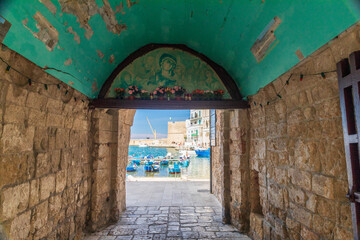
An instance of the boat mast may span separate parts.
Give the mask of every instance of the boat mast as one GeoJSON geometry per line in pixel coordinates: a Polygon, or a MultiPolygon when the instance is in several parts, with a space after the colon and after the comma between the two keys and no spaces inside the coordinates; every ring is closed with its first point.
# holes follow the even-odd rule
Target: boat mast
{"type": "Polygon", "coordinates": [[[156,130],[153,129],[148,118],[149,117],[146,117],[152,132],[156,141],[157,138],[156,133],[156,130]]]}

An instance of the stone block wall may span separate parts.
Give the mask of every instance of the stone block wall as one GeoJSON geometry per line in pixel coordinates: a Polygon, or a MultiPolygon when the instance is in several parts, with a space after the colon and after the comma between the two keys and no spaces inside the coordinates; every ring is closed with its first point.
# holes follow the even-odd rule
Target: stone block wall
{"type": "Polygon", "coordinates": [[[240,232],[247,232],[249,228],[249,217],[251,204],[248,198],[250,185],[251,183],[249,165],[249,121],[248,110],[216,110],[216,146],[212,147],[212,191],[222,205],[223,209],[223,221],[234,225],[240,232]]]}
{"type": "MultiPolygon", "coordinates": [[[[91,178],[91,164],[89,156],[89,147],[92,143],[89,139],[90,117],[86,101],[81,101],[84,96],[70,88],[67,95],[64,88],[58,89],[56,85],[49,85],[47,91],[43,84],[33,82],[31,86],[28,85],[28,79],[23,77],[12,69],[8,72],[5,71],[7,65],[0,61],[0,226],[0,239],[71,239],[81,236],[89,209],[91,178]],[[80,100],[74,101],[74,95],[80,100]]],[[[46,73],[40,68],[4,46],[0,46],[0,56],[5,60],[31,78],[42,81],[47,84],[60,82],[46,73]]]]}
{"type": "Polygon", "coordinates": [[[271,83],[250,98],[250,169],[258,175],[259,194],[262,212],[252,212],[250,218],[250,232],[254,239],[352,239],[351,213],[348,200],[344,197],[348,190],[346,164],[343,139],[337,73],[326,73],[326,80],[319,75],[305,76],[301,82],[298,75],[324,72],[336,70],[336,63],[353,52],[360,49],[360,26],[354,26],[304,60],[288,72],[271,83]],[[277,98],[276,94],[286,82],[291,73],[295,75],[281,93],[282,98],[277,98]],[[266,104],[269,99],[277,99],[268,105],[266,104]]]}
{"type": "Polygon", "coordinates": [[[249,119],[247,110],[235,110],[230,112],[230,132],[229,136],[230,142],[229,146],[230,160],[230,172],[229,176],[230,188],[230,206],[229,204],[231,218],[231,222],[240,232],[247,232],[249,228],[250,203],[253,199],[248,198],[251,181],[250,177],[249,164],[249,119]]]}
{"type": "Polygon", "coordinates": [[[28,80],[12,69],[5,71],[7,65],[0,61],[0,239],[82,239],[84,229],[95,231],[116,220],[125,208],[125,172],[130,131],[135,111],[131,110],[116,111],[112,110],[90,110],[85,96],[64,84],[58,89],[57,85],[60,81],[46,73],[42,69],[5,46],[0,46],[0,57],[34,81],[29,87],[28,80]],[[44,83],[49,84],[46,90],[44,83]]]}
{"type": "Polygon", "coordinates": [[[90,227],[93,231],[107,225],[110,220],[112,215],[111,210],[114,201],[112,191],[113,188],[112,183],[112,169],[113,161],[116,161],[117,155],[118,117],[117,113],[104,109],[99,110],[97,109],[93,111],[92,116],[91,128],[94,140],[92,178],[93,184],[92,183],[91,212],[91,220],[90,227]]]}
{"type": "Polygon", "coordinates": [[[130,131],[135,111],[133,110],[122,110],[118,111],[112,110],[97,110],[93,110],[92,119],[92,132],[94,139],[92,178],[93,182],[91,194],[91,220],[89,224],[91,231],[95,231],[110,224],[108,223],[115,222],[119,217],[121,212],[125,210],[126,206],[125,202],[126,198],[125,193],[126,167],[128,159],[128,149],[130,137],[130,131]]]}

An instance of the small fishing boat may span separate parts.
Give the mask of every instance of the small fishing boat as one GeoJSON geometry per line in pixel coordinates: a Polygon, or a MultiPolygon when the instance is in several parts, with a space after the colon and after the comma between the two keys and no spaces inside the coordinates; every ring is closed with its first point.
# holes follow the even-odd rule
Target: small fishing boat
{"type": "Polygon", "coordinates": [[[190,156],[186,156],[182,155],[184,156],[180,156],[180,160],[190,159],[190,156]]]}
{"type": "Polygon", "coordinates": [[[145,172],[158,172],[160,170],[160,166],[159,163],[153,164],[152,162],[151,164],[147,163],[148,164],[145,164],[144,168],[145,172]]]}
{"type": "Polygon", "coordinates": [[[198,157],[210,157],[210,148],[199,148],[195,150],[196,153],[198,157]]]}
{"type": "Polygon", "coordinates": [[[165,159],[164,158],[161,162],[160,160],[160,165],[168,165],[169,163],[169,161],[165,159]]]}
{"type": "Polygon", "coordinates": [[[132,165],[127,166],[126,171],[127,172],[134,172],[138,169],[137,168],[136,164],[132,165]]]}
{"type": "Polygon", "coordinates": [[[158,172],[160,170],[160,166],[158,165],[153,165],[152,168],[153,173],[154,172],[158,172]]]}
{"type": "Polygon", "coordinates": [[[145,172],[152,172],[152,164],[145,164],[144,168],[145,172]]]}
{"type": "Polygon", "coordinates": [[[176,174],[181,173],[181,168],[180,170],[179,162],[175,162],[173,167],[170,167],[169,170],[169,174],[176,174]]]}
{"type": "Polygon", "coordinates": [[[132,160],[131,163],[133,164],[140,165],[141,161],[140,159],[134,159],[136,160],[132,160]]]}
{"type": "Polygon", "coordinates": [[[152,165],[155,163],[151,160],[145,160],[145,165],[152,165]]]}
{"type": "Polygon", "coordinates": [[[190,163],[190,161],[188,160],[184,160],[180,162],[181,166],[184,167],[188,167],[190,163]]]}
{"type": "Polygon", "coordinates": [[[137,146],[140,147],[148,147],[148,145],[144,143],[141,143],[137,146]]]}

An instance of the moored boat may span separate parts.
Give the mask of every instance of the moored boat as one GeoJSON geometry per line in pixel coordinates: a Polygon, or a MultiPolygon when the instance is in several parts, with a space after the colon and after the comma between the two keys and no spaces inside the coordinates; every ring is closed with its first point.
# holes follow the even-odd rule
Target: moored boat
{"type": "Polygon", "coordinates": [[[176,174],[181,173],[181,168],[180,170],[179,162],[175,162],[173,167],[169,167],[169,174],[176,174]]]}
{"type": "Polygon", "coordinates": [[[160,170],[160,166],[158,165],[153,165],[152,168],[153,173],[154,172],[158,172],[160,170]]]}
{"type": "Polygon", "coordinates": [[[152,170],[152,165],[150,164],[145,164],[144,168],[145,172],[151,172],[152,170]]]}
{"type": "Polygon", "coordinates": [[[210,148],[206,149],[207,148],[199,148],[195,150],[196,153],[198,157],[210,157],[210,148]]]}
{"type": "Polygon", "coordinates": [[[146,163],[144,167],[145,172],[158,172],[160,169],[160,165],[159,163],[155,163],[155,165],[152,161],[151,163],[146,163]]]}
{"type": "Polygon", "coordinates": [[[136,164],[132,165],[127,166],[126,171],[127,172],[134,172],[138,169],[137,168],[136,164]]]}
{"type": "Polygon", "coordinates": [[[141,161],[140,159],[135,159],[130,162],[133,164],[140,165],[141,161]]]}
{"type": "Polygon", "coordinates": [[[181,166],[186,167],[188,167],[190,163],[190,161],[188,160],[184,160],[180,162],[181,166]]]}
{"type": "Polygon", "coordinates": [[[160,160],[160,165],[168,165],[169,163],[169,161],[165,159],[164,158],[161,162],[160,160]]]}

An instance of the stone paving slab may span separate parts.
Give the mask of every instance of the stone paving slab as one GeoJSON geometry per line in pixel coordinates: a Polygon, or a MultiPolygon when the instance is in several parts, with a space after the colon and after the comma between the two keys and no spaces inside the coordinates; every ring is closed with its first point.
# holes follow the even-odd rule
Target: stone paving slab
{"type": "Polygon", "coordinates": [[[209,193],[210,182],[127,182],[127,208],[117,223],[108,227],[101,231],[85,236],[86,240],[137,240],[148,239],[157,240],[167,239],[171,240],[180,239],[228,239],[251,240],[247,236],[239,233],[233,226],[222,223],[222,212],[220,204],[214,196],[209,193]]]}
{"type": "Polygon", "coordinates": [[[115,224],[91,235],[85,237],[86,240],[120,240],[125,239],[129,240],[150,239],[207,239],[228,239],[251,240],[247,236],[239,233],[233,226],[221,223],[221,211],[220,206],[214,207],[196,207],[192,206],[184,207],[154,207],[128,207],[117,224],[115,224]]]}

